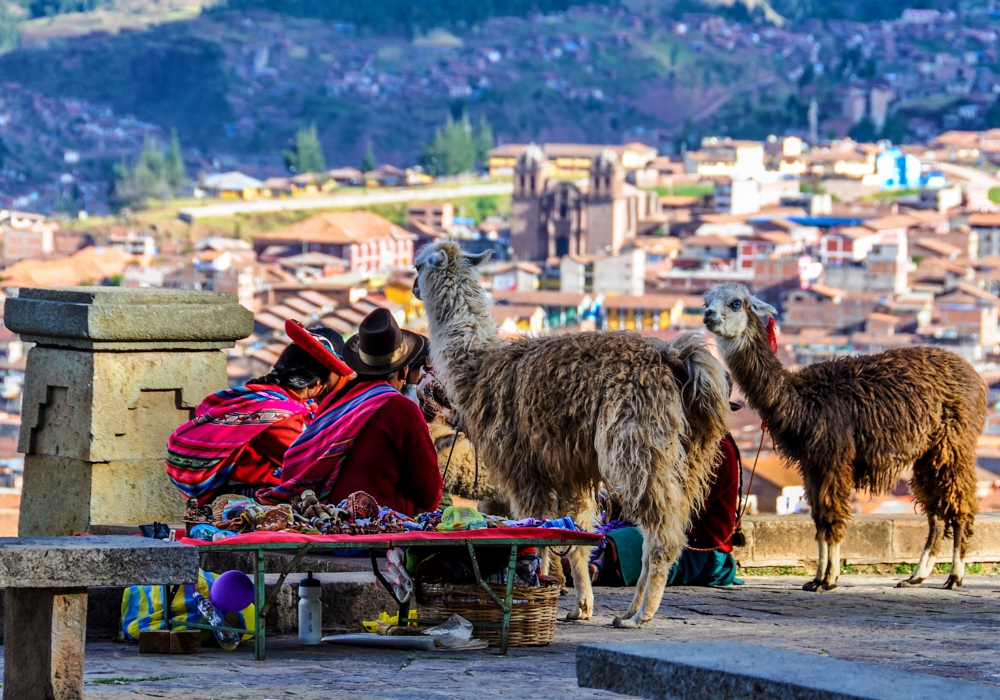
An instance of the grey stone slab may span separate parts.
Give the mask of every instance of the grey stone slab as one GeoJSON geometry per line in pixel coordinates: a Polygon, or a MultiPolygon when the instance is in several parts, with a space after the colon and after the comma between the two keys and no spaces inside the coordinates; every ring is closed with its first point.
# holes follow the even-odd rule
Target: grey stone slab
{"type": "Polygon", "coordinates": [[[0,588],[86,588],[90,586],[123,586],[139,584],[178,584],[196,582],[199,551],[194,547],[145,538],[121,536],[0,538],[0,588]]]}
{"type": "Polygon", "coordinates": [[[1000,689],[952,679],[897,671],[880,667],[737,642],[702,642],[670,643],[649,642],[583,645],[577,649],[577,676],[580,687],[597,688],[657,700],[742,700],[746,698],[767,698],[771,700],[938,700],[951,697],[967,700],[1000,700],[1000,689]]]}
{"type": "Polygon", "coordinates": [[[232,346],[234,341],[248,336],[252,332],[253,314],[238,303],[237,295],[163,289],[100,287],[22,288],[18,297],[7,300],[4,321],[9,329],[22,335],[23,339],[46,346],[109,350],[140,349],[187,349],[198,350],[232,346]]]}

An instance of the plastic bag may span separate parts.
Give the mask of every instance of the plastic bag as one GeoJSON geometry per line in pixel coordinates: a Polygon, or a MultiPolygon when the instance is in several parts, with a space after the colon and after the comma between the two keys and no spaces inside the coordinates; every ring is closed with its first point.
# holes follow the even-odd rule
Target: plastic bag
{"type": "Polygon", "coordinates": [[[455,613],[444,623],[425,630],[424,634],[433,637],[436,645],[445,648],[458,648],[467,646],[471,640],[473,628],[472,623],[455,613]]]}
{"type": "Polygon", "coordinates": [[[463,507],[449,506],[442,514],[440,523],[436,529],[440,531],[454,531],[486,528],[487,524],[486,518],[474,508],[468,507],[463,507]]]}
{"type": "Polygon", "coordinates": [[[400,603],[407,603],[412,597],[414,588],[412,579],[405,569],[406,555],[403,549],[397,547],[387,552],[387,563],[386,578],[392,586],[394,595],[400,603]]]}

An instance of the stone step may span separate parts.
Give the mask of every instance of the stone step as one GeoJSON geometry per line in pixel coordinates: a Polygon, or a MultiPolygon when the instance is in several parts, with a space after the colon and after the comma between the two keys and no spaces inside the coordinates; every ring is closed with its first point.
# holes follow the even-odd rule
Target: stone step
{"type": "Polygon", "coordinates": [[[600,689],[656,700],[743,700],[747,698],[767,698],[771,700],[937,700],[944,698],[961,698],[965,700],[1000,700],[1000,688],[984,686],[953,679],[903,672],[865,664],[736,642],[703,642],[669,643],[651,642],[583,645],[577,649],[577,678],[580,687],[600,689]]]}

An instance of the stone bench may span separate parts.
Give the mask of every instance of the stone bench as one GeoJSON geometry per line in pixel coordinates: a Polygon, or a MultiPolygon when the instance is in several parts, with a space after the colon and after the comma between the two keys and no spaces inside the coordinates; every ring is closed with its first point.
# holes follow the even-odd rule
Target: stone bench
{"type": "Polygon", "coordinates": [[[160,585],[194,583],[197,575],[198,550],[192,547],[145,538],[121,536],[93,536],[88,537],[0,538],[0,587],[5,588],[4,611],[4,700],[28,700],[39,698],[58,700],[79,700],[83,695],[83,672],[86,632],[88,586],[124,586],[140,584],[160,585]]]}
{"type": "Polygon", "coordinates": [[[979,685],[958,680],[892,670],[876,666],[737,642],[653,643],[582,645],[577,649],[577,676],[580,687],[602,689],[654,700],[743,700],[749,698],[766,698],[773,700],[940,700],[947,697],[965,700],[1000,700],[1000,688],[979,685]]]}

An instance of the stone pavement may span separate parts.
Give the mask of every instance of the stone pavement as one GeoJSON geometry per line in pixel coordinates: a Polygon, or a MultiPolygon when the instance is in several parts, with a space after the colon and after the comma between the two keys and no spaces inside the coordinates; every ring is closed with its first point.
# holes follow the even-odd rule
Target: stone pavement
{"type": "MultiPolygon", "coordinates": [[[[213,650],[191,657],[138,656],[134,646],[99,643],[87,645],[85,699],[124,700],[128,698],[301,699],[506,698],[529,700],[612,699],[626,696],[577,688],[575,673],[575,648],[582,642],[631,641],[736,640],[878,665],[905,671],[958,678],[1000,686],[998,619],[1000,615],[1000,577],[967,575],[964,588],[956,593],[939,589],[946,576],[933,576],[933,588],[897,589],[892,586],[904,576],[846,575],[837,591],[813,595],[800,590],[805,577],[749,577],[745,587],[720,590],[687,588],[667,589],[658,617],[639,631],[612,629],[610,620],[628,605],[631,589],[596,589],[596,619],[589,623],[559,623],[555,645],[538,649],[513,648],[508,659],[495,656],[495,651],[445,654],[298,646],[293,638],[270,638],[268,662],[255,663],[246,649],[231,653],[213,650]],[[122,685],[103,685],[119,677],[146,678],[159,676],[172,678],[122,685]]],[[[563,597],[560,607],[568,613],[571,598],[563,597]]]]}

